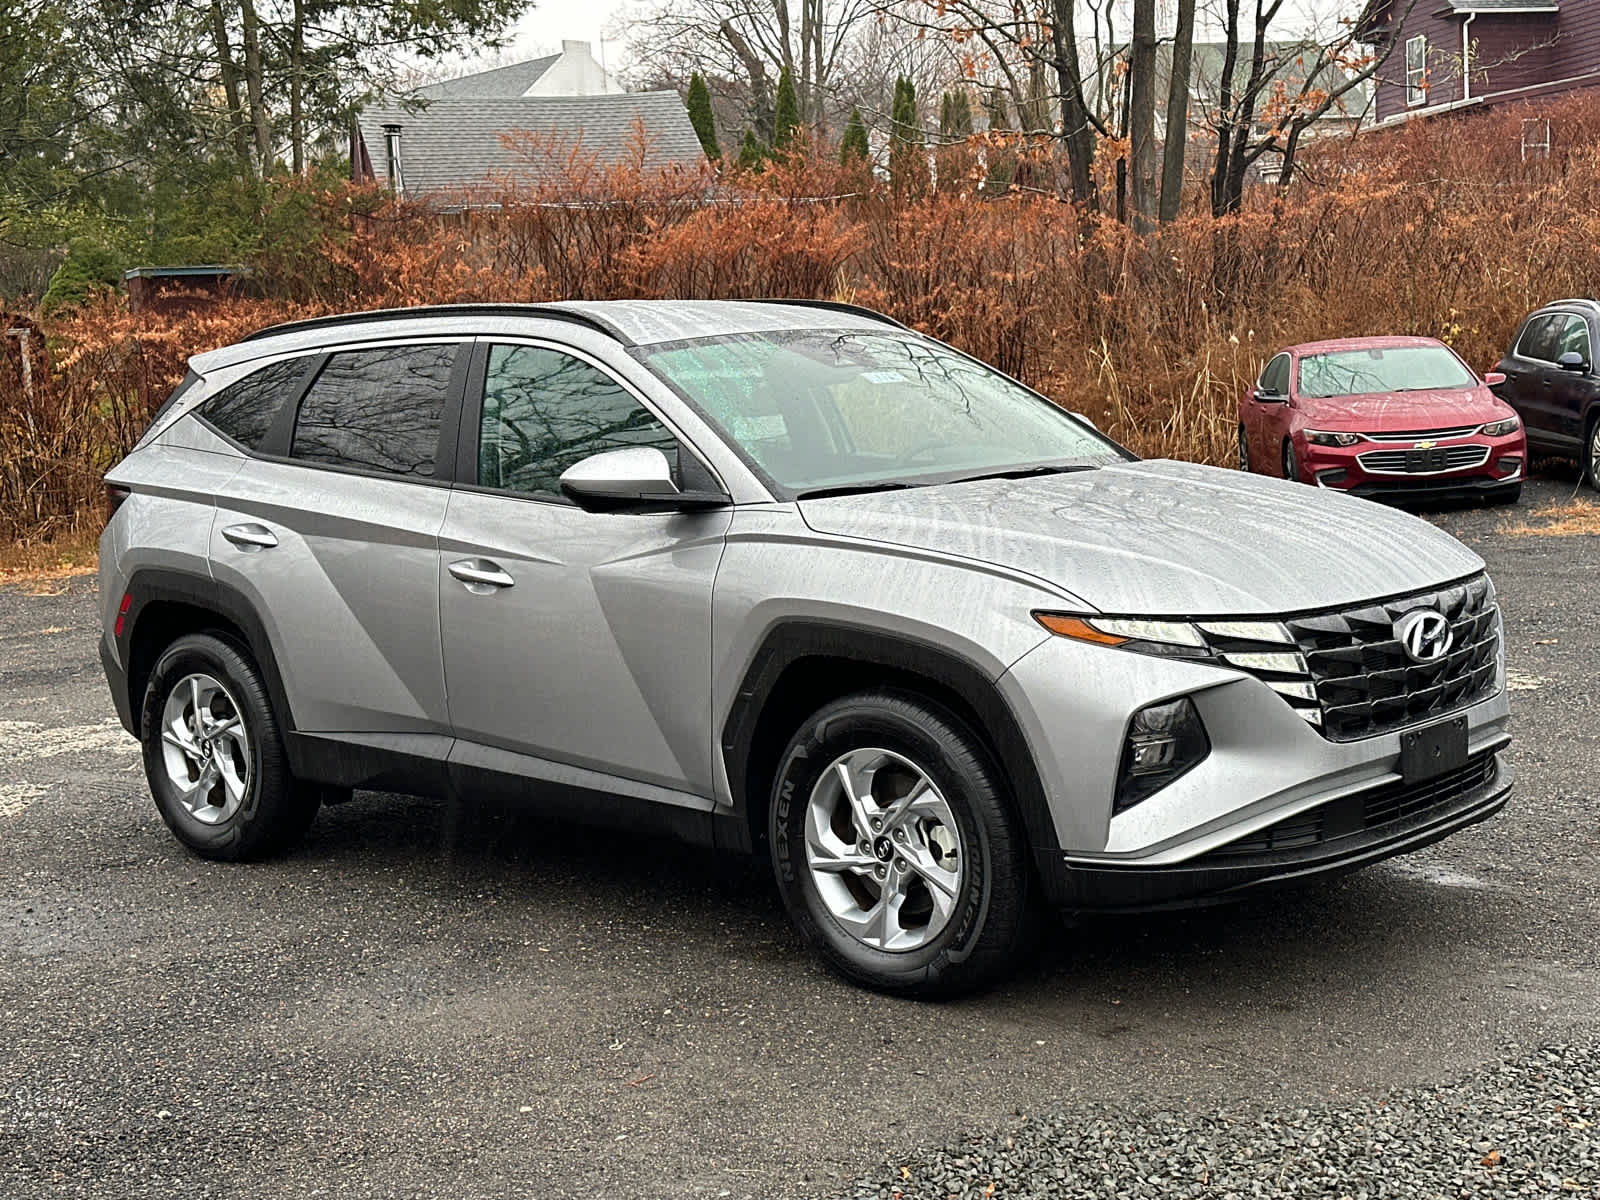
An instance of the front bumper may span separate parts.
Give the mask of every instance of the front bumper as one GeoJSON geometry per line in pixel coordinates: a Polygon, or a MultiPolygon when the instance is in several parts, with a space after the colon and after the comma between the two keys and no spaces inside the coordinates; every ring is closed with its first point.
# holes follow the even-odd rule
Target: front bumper
{"type": "Polygon", "coordinates": [[[1346,448],[1314,445],[1297,436],[1296,447],[1306,480],[1320,487],[1345,491],[1363,497],[1403,502],[1472,498],[1495,495],[1518,485],[1526,474],[1526,446],[1521,429],[1498,439],[1478,435],[1423,443],[1426,447],[1452,451],[1464,455],[1471,451],[1482,451],[1482,461],[1459,469],[1407,471],[1401,461],[1407,451],[1418,448],[1416,442],[1377,442],[1364,440],[1346,448]]]}
{"type": "MultiPolygon", "coordinates": [[[[1060,909],[1081,912],[1134,912],[1228,902],[1247,892],[1343,873],[1425,847],[1498,812],[1505,805],[1512,787],[1512,772],[1499,753],[1489,752],[1482,781],[1411,815],[1319,839],[1309,831],[1330,822],[1308,819],[1290,827],[1305,844],[1274,849],[1271,837],[1242,839],[1238,847],[1223,847],[1181,865],[1160,867],[1092,865],[1073,861],[1058,851],[1039,851],[1035,858],[1046,893],[1060,909]]],[[[1328,804],[1342,815],[1365,800],[1359,794],[1328,804]]],[[[1384,789],[1370,789],[1375,796],[1384,789]]]]}
{"type": "Polygon", "coordinates": [[[1055,823],[1056,842],[1035,847],[1040,877],[1052,902],[1066,910],[1124,910],[1203,902],[1260,884],[1352,868],[1416,848],[1493,813],[1504,801],[1511,777],[1499,754],[1510,743],[1508,696],[1500,676],[1492,694],[1448,715],[1467,720],[1468,756],[1483,775],[1433,795],[1401,795],[1401,728],[1345,742],[1325,737],[1261,679],[1221,666],[1165,659],[1053,638],[1012,665],[999,686],[1024,728],[1055,823]],[[1126,812],[1112,813],[1121,750],[1132,711],[1182,696],[1194,702],[1210,741],[1210,753],[1196,766],[1126,812]],[[1364,806],[1399,795],[1397,811],[1351,817],[1364,806]]]}

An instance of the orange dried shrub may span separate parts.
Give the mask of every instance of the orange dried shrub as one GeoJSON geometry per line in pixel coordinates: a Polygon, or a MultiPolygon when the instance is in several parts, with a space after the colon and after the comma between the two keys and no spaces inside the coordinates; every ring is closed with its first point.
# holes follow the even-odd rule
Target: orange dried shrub
{"type": "MultiPolygon", "coordinates": [[[[179,317],[132,317],[105,301],[52,327],[56,371],[47,396],[22,398],[0,389],[0,537],[39,536],[98,520],[100,471],[127,447],[182,373],[184,358],[282,318],[363,308],[457,301],[772,296],[849,300],[878,308],[1013,373],[1144,454],[1232,463],[1238,399],[1268,357],[1283,345],[1332,337],[1405,332],[1444,338],[1481,372],[1500,356],[1526,311],[1556,296],[1592,294],[1600,277],[1600,98],[1573,98],[1534,109],[1509,108],[1312,143],[1301,156],[1308,182],[1253,188],[1241,214],[1218,221],[1202,210],[1204,179],[1191,179],[1189,212],[1143,240],[1121,225],[1054,198],[1055,165],[1047,153],[974,139],[969,184],[991,170],[1001,151],[1019,158],[1012,188],[958,186],[900,195],[859,168],[840,168],[832,153],[797,148],[757,173],[655,168],[642,135],[629,161],[607,167],[577,145],[521,136],[511,139],[539,182],[499,181],[439,208],[395,201],[374,188],[287,185],[278,199],[310,234],[278,243],[255,263],[255,284],[269,299],[237,300],[179,317]],[[1524,158],[1522,121],[1550,120],[1552,153],[1524,158]]],[[[1111,208],[1111,169],[1102,172],[1102,210],[1111,208]]]]}

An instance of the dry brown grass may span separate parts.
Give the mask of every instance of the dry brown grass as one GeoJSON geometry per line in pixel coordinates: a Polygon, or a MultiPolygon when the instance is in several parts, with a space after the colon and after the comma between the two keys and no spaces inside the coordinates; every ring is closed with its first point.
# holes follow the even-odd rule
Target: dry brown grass
{"type": "Polygon", "coordinates": [[[65,586],[71,579],[93,573],[97,567],[97,535],[86,529],[49,542],[35,540],[0,544],[0,586],[21,587],[31,592],[38,590],[53,592],[65,586]]]}
{"type": "Polygon", "coordinates": [[[1499,532],[1509,536],[1562,537],[1600,535],[1600,502],[1579,496],[1567,501],[1541,506],[1530,511],[1524,520],[1504,525],[1499,532]]]}

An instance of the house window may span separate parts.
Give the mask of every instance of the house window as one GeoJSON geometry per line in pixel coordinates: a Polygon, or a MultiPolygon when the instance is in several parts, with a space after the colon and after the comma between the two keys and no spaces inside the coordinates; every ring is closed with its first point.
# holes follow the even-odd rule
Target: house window
{"type": "Polygon", "coordinates": [[[1408,106],[1424,105],[1427,101],[1426,69],[1427,49],[1427,40],[1425,35],[1418,35],[1407,40],[1406,45],[1406,93],[1408,106]]]}

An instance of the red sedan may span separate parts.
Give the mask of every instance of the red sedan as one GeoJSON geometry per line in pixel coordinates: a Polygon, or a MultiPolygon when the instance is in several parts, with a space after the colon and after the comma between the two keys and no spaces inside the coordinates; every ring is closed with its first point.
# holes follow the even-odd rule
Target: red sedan
{"type": "Polygon", "coordinates": [[[1272,358],[1240,404],[1239,451],[1241,468],[1374,498],[1412,500],[1476,497],[1509,504],[1519,498],[1526,461],[1525,433],[1515,411],[1491,392],[1489,384],[1504,381],[1496,372],[1482,380],[1451,348],[1434,339],[1417,337],[1383,337],[1326,341],[1289,347],[1272,358]]]}

